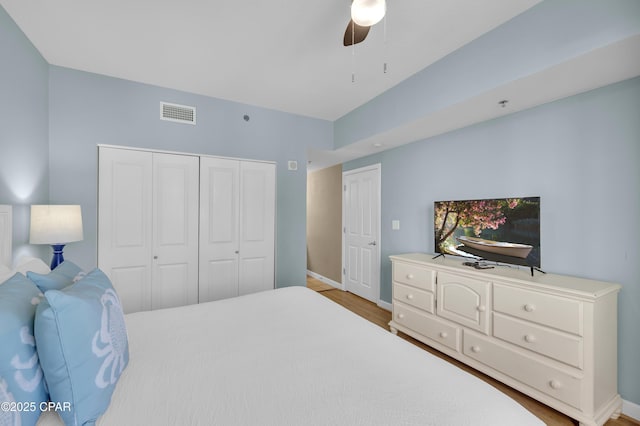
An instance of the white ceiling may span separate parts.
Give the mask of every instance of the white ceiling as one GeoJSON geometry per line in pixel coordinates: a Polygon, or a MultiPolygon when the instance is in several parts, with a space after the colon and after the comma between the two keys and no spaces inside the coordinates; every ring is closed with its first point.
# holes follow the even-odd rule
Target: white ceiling
{"type": "MultiPolygon", "coordinates": [[[[240,0],[116,0],[102,1],[80,0],[0,0],[1,4],[48,62],[56,65],[332,121],[339,118],[436,61],[535,5],[542,0],[388,0],[387,21],[374,26],[365,41],[353,49],[342,46],[342,40],[349,17],[350,0],[240,0]],[[387,73],[382,72],[386,61],[387,73]]],[[[309,170],[319,169],[555,100],[640,75],[640,35],[636,35],[569,60],[392,129],[330,151],[308,150],[309,170]],[[509,99],[506,109],[499,107],[498,100],[509,99]]]]}
{"type": "Polygon", "coordinates": [[[342,46],[342,39],[349,17],[350,0],[240,0],[120,0],[98,1],[76,0],[0,0],[1,4],[48,62],[52,64],[327,120],[335,120],[436,61],[536,4],[541,0],[389,0],[385,40],[385,23],[374,25],[367,39],[353,50],[342,46]],[[382,72],[385,61],[388,65],[387,73],[382,72]]]}

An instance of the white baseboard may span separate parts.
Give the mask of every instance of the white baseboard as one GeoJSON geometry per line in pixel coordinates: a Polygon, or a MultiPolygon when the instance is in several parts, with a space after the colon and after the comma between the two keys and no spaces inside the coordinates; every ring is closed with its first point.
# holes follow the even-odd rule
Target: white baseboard
{"type": "Polygon", "coordinates": [[[344,290],[342,284],[330,279],[323,276],[319,274],[309,270],[307,270],[307,275],[308,275],[323,282],[336,288],[342,290],[344,290]]]}
{"type": "Polygon", "coordinates": [[[640,405],[634,403],[623,399],[622,408],[622,412],[625,416],[630,417],[637,421],[640,421],[640,405]]]}
{"type": "Polygon", "coordinates": [[[377,305],[381,308],[386,310],[390,312],[392,311],[392,304],[385,301],[379,299],[377,303],[377,305]]]}

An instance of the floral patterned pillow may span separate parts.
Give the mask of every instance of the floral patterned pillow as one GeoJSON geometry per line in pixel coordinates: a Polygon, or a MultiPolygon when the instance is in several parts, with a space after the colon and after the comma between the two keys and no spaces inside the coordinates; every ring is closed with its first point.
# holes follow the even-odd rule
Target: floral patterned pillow
{"type": "Polygon", "coordinates": [[[70,405],[70,409],[58,412],[66,424],[89,425],[94,423],[108,408],[117,381],[128,363],[129,358],[128,343],[123,313],[120,301],[107,276],[96,268],[76,283],[61,290],[49,290],[36,310],[35,335],[39,355],[52,402],[70,405]]]}

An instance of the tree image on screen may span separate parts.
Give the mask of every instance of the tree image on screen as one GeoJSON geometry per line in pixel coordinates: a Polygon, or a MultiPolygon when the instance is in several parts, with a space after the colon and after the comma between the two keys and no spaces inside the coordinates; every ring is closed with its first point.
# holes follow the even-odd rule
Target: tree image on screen
{"type": "Polygon", "coordinates": [[[499,200],[455,201],[437,203],[435,215],[436,237],[438,247],[440,247],[441,252],[446,252],[444,245],[447,240],[451,237],[458,227],[471,228],[476,236],[480,236],[483,229],[497,229],[507,221],[503,209],[513,209],[519,204],[519,199],[501,199],[499,200]]]}

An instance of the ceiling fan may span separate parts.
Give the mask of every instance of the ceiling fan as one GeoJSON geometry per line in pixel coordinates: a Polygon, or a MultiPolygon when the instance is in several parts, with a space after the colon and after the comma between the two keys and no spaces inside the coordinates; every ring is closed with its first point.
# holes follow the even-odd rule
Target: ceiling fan
{"type": "Polygon", "coordinates": [[[363,42],[369,32],[370,28],[381,20],[384,16],[386,12],[386,0],[353,0],[351,7],[351,19],[346,28],[343,40],[343,46],[350,46],[363,42]]]}

